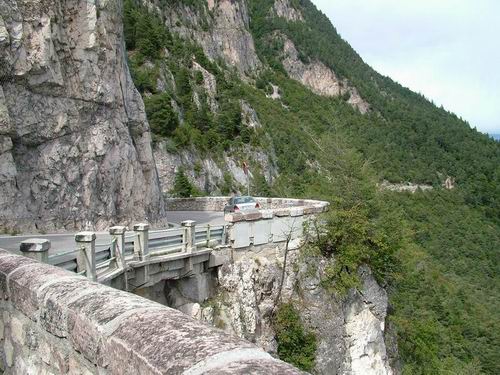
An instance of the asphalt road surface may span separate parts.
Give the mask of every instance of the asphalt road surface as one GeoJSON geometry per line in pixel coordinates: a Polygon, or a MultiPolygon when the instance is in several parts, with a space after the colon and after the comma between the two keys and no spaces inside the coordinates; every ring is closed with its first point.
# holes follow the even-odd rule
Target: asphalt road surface
{"type": "MultiPolygon", "coordinates": [[[[38,238],[49,239],[51,242],[51,248],[48,254],[53,254],[75,250],[74,232],[69,233],[47,234],[23,234],[15,236],[0,235],[0,248],[11,251],[15,253],[19,253],[20,242],[26,239],[33,238],[38,238]]],[[[224,217],[222,212],[200,211],[173,211],[167,213],[168,222],[178,226],[182,221],[189,220],[197,221],[197,225],[221,225],[225,224],[224,217]]],[[[96,244],[109,243],[111,238],[107,232],[96,232],[96,244]]],[[[154,235],[149,237],[154,239],[154,235]]]]}

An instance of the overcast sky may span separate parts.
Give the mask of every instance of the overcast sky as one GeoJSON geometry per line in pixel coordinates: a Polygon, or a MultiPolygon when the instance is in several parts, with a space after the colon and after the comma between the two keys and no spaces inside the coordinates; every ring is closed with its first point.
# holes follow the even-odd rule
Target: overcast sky
{"type": "Polygon", "coordinates": [[[350,43],[366,62],[379,72],[422,94],[467,120],[474,127],[483,132],[500,133],[500,0],[312,0],[330,19],[342,37],[350,43]]]}

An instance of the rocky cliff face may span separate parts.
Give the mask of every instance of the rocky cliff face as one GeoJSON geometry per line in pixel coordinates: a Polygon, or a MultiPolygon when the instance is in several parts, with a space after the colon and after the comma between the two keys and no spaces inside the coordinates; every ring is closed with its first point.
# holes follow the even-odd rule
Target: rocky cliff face
{"type": "MultiPolygon", "coordinates": [[[[154,153],[158,171],[159,177],[163,191],[168,194],[173,188],[176,174],[181,168],[199,191],[215,195],[225,195],[221,189],[225,183],[225,175],[230,176],[233,189],[243,194],[246,190],[247,182],[247,178],[241,164],[240,159],[228,154],[221,155],[217,160],[211,157],[203,156],[195,150],[183,151],[175,153],[170,153],[165,150],[165,143],[159,143],[154,149],[154,153]]],[[[277,176],[278,172],[275,160],[263,151],[247,148],[245,151],[245,160],[261,166],[264,173],[264,177],[269,184],[277,176]]]]}
{"type": "MultiPolygon", "coordinates": [[[[336,297],[322,288],[320,281],[325,264],[321,259],[306,259],[299,257],[298,251],[292,251],[287,262],[287,268],[281,301],[294,303],[300,307],[300,314],[304,326],[313,331],[317,338],[315,373],[322,374],[393,374],[385,344],[385,323],[388,306],[388,299],[385,290],[378,285],[368,268],[360,268],[362,286],[357,290],[351,290],[348,296],[342,299],[336,297]]],[[[199,317],[236,335],[251,340],[273,354],[278,353],[272,321],[272,315],[282,274],[283,256],[278,249],[259,253],[248,253],[236,259],[234,263],[223,266],[219,272],[219,293],[209,306],[197,311],[199,317]]]]}
{"type": "Polygon", "coordinates": [[[125,60],[121,19],[121,2],[116,0],[106,2],[49,0],[38,2],[7,0],[0,5],[0,227],[31,227],[33,223],[39,229],[81,228],[87,221],[101,228],[112,222],[126,222],[130,220],[157,220],[163,216],[162,200],[152,151],[149,127],[145,117],[142,100],[131,80],[125,60]]]}
{"type": "Polygon", "coordinates": [[[348,103],[359,111],[364,114],[368,111],[370,107],[368,103],[362,99],[355,87],[352,87],[347,80],[338,78],[334,72],[320,61],[313,61],[306,64],[299,59],[299,54],[293,42],[284,36],[277,35],[274,37],[284,39],[283,60],[282,59],[283,66],[291,78],[298,81],[315,93],[319,95],[333,97],[343,95],[348,95],[348,103]]]}
{"type": "Polygon", "coordinates": [[[171,31],[199,43],[208,57],[214,60],[221,58],[228,65],[235,68],[241,73],[250,73],[261,67],[261,63],[256,54],[253,38],[248,30],[249,20],[248,8],[245,0],[210,0],[206,2],[200,2],[199,6],[194,8],[180,4],[169,8],[165,8],[160,11],[164,15],[166,24],[171,31]]]}

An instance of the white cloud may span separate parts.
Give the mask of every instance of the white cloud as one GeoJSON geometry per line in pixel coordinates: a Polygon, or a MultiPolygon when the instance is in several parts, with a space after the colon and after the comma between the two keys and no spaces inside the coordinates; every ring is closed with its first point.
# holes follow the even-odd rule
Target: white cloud
{"type": "Polygon", "coordinates": [[[498,39],[500,35],[500,2],[495,0],[340,0],[312,0],[330,19],[341,35],[358,51],[365,61],[381,73],[389,76],[415,91],[420,92],[435,102],[456,113],[484,132],[500,133],[500,52],[498,39]]]}

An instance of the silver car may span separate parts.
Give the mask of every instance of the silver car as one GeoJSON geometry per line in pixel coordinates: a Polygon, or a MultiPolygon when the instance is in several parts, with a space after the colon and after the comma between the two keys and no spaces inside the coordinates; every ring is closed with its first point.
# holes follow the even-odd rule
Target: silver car
{"type": "Polygon", "coordinates": [[[250,210],[255,209],[259,209],[260,207],[259,203],[252,197],[248,196],[237,196],[231,198],[228,203],[224,208],[224,214],[250,210]]]}

